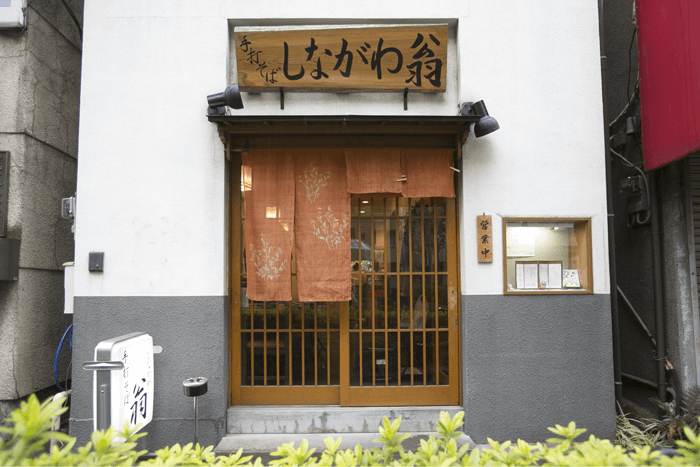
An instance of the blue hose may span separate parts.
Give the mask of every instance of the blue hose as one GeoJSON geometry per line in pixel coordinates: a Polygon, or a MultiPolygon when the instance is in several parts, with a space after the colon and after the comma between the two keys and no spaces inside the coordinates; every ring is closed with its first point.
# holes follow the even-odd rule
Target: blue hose
{"type": "Polygon", "coordinates": [[[57,376],[58,368],[58,362],[61,350],[66,337],[70,332],[69,343],[69,348],[72,349],[72,332],[73,324],[70,324],[64,333],[61,339],[58,347],[56,352],[53,369],[53,374],[56,385],[61,391],[65,390],[61,385],[58,380],[58,374],[57,376]]]}

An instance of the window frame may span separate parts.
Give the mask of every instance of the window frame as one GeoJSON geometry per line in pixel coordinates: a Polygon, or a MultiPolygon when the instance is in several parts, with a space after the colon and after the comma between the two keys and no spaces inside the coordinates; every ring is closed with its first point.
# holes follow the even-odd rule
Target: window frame
{"type": "Polygon", "coordinates": [[[590,218],[548,217],[502,217],[503,288],[504,295],[567,295],[590,294],[594,294],[592,251],[592,231],[591,227],[592,219],[590,218]],[[578,247],[579,251],[584,248],[586,249],[579,255],[584,257],[587,263],[585,272],[581,273],[581,268],[579,268],[579,274],[581,282],[587,284],[587,288],[575,289],[523,289],[508,290],[508,267],[507,244],[507,224],[513,222],[554,223],[574,223],[575,236],[577,231],[576,223],[586,223],[580,228],[578,228],[578,235],[582,236],[581,240],[583,244],[578,247]]]}

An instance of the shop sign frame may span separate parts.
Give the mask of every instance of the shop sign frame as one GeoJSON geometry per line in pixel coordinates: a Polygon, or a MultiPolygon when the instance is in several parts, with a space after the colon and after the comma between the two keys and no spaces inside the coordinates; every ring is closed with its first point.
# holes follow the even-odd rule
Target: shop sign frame
{"type": "Polygon", "coordinates": [[[415,25],[312,26],[296,27],[269,27],[261,28],[237,27],[233,33],[239,87],[241,91],[256,92],[302,91],[307,92],[404,92],[445,93],[448,65],[448,24],[423,24],[415,25]]]}

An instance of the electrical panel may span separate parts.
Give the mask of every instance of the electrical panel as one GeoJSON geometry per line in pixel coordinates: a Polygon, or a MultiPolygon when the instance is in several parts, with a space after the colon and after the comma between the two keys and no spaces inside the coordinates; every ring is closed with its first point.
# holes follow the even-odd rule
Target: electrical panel
{"type": "Polygon", "coordinates": [[[648,210],[649,208],[649,204],[646,189],[646,183],[644,179],[641,175],[634,175],[618,181],[619,194],[624,198],[628,199],[628,206],[627,210],[628,214],[631,214],[648,210]]]}

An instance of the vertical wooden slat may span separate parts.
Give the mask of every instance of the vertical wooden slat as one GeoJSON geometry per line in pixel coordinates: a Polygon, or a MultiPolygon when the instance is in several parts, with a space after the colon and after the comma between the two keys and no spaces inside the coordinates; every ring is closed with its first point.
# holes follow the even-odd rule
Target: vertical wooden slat
{"type": "Polygon", "coordinates": [[[423,364],[423,385],[427,385],[427,371],[428,367],[427,362],[427,350],[426,329],[427,321],[426,298],[425,275],[425,240],[424,236],[425,218],[425,210],[423,206],[423,201],[421,198],[420,216],[420,229],[421,249],[421,271],[420,275],[421,281],[422,293],[420,297],[422,301],[421,305],[423,310],[422,315],[422,330],[423,356],[422,360],[423,364]]]}
{"type": "Polygon", "coordinates": [[[326,384],[331,385],[331,362],[330,357],[331,341],[330,330],[331,312],[331,308],[330,304],[327,304],[326,319],[326,360],[327,358],[326,384]]]}
{"type": "MultiPolygon", "coordinates": [[[[359,331],[357,331],[358,337],[358,344],[359,374],[359,386],[363,386],[363,335],[362,320],[363,312],[362,307],[361,294],[358,298],[359,306],[359,331]]],[[[360,280],[360,285],[357,285],[359,289],[361,286],[361,277],[360,280]]]]}
{"type": "Polygon", "coordinates": [[[276,310],[275,329],[275,340],[276,344],[275,353],[275,364],[276,368],[275,379],[275,385],[278,386],[280,385],[280,346],[281,348],[280,341],[279,319],[280,311],[280,306],[278,301],[277,304],[276,310]]]}
{"type": "Polygon", "coordinates": [[[376,350],[375,333],[374,329],[371,333],[371,354],[370,352],[371,357],[372,379],[372,387],[376,386],[376,350]]]}
{"type": "MultiPolygon", "coordinates": [[[[383,250],[384,266],[382,270],[383,274],[381,275],[383,295],[384,306],[383,304],[384,315],[385,343],[386,373],[385,384],[388,385],[389,352],[388,333],[388,317],[389,313],[388,306],[388,298],[387,267],[387,239],[388,235],[387,222],[387,200],[386,197],[383,201],[382,217],[383,233],[383,250]]],[[[398,319],[398,311],[397,314],[397,328],[400,327],[398,319]]],[[[400,366],[397,370],[397,374],[398,376],[400,366]]]]}
{"type": "Polygon", "coordinates": [[[314,385],[318,387],[318,367],[319,369],[318,362],[318,304],[316,301],[314,304],[314,321],[313,319],[314,327],[313,333],[314,339],[314,385]]]}
{"type": "Polygon", "coordinates": [[[288,319],[288,324],[287,339],[286,343],[287,347],[287,366],[286,371],[287,385],[291,387],[293,383],[292,378],[293,373],[292,362],[292,343],[291,320],[291,303],[290,305],[290,315],[288,319]]]}
{"type": "Polygon", "coordinates": [[[374,218],[374,198],[370,198],[370,217],[369,221],[370,227],[370,275],[372,282],[370,289],[371,289],[370,298],[371,296],[371,303],[369,307],[371,318],[371,326],[373,330],[376,328],[376,316],[374,312],[375,304],[375,267],[374,263],[375,253],[374,218]]]}
{"type": "Polygon", "coordinates": [[[361,197],[358,205],[357,218],[358,260],[359,261],[358,272],[358,284],[357,288],[358,292],[358,334],[359,382],[359,386],[363,387],[363,332],[364,328],[363,287],[362,280],[363,273],[361,265],[362,261],[362,217],[361,215],[363,199],[361,197]]]}
{"type": "MultiPolygon", "coordinates": [[[[448,278],[448,322],[449,328],[448,347],[453,348],[458,339],[459,330],[458,323],[459,310],[458,307],[458,296],[459,286],[458,282],[457,259],[456,255],[447,254],[448,278]]],[[[447,252],[457,252],[457,221],[455,199],[451,198],[446,200],[447,215],[448,220],[447,225],[447,252]]],[[[459,358],[451,357],[449,362],[450,396],[454,404],[459,400],[459,385],[457,384],[458,364],[459,358]]]]}
{"type": "MultiPolygon", "coordinates": [[[[399,263],[400,258],[399,249],[400,240],[399,237],[399,205],[398,198],[394,198],[395,209],[393,214],[395,238],[395,247],[392,253],[396,256],[392,258],[397,269],[393,272],[396,278],[396,287],[395,291],[396,297],[397,328],[398,348],[398,366],[399,370],[398,375],[398,386],[402,386],[402,374],[401,370],[403,367],[402,363],[401,346],[402,339],[401,320],[400,286],[399,263]]],[[[387,225],[389,233],[388,238],[390,238],[391,225],[390,221],[387,221],[387,225]]],[[[387,296],[388,294],[388,287],[387,289],[387,296]]]]}
{"type": "Polygon", "coordinates": [[[372,341],[371,359],[372,375],[372,387],[376,386],[376,362],[377,358],[376,351],[376,321],[375,304],[374,261],[375,246],[374,241],[374,198],[369,198],[369,215],[370,251],[370,271],[368,279],[368,285],[370,289],[370,293],[369,294],[371,302],[367,308],[370,314],[370,321],[372,341]],[[372,283],[369,284],[370,279],[372,283]]]}
{"type": "Polygon", "coordinates": [[[409,201],[406,230],[408,235],[408,263],[409,299],[410,327],[411,331],[410,336],[410,350],[409,352],[411,368],[411,386],[414,386],[414,369],[415,365],[414,352],[414,333],[413,329],[415,328],[414,317],[413,285],[412,282],[413,260],[413,247],[412,243],[413,239],[412,232],[412,219],[413,213],[411,209],[413,198],[410,198],[409,201]]]}
{"type": "Polygon", "coordinates": [[[305,316],[306,308],[302,302],[301,307],[301,378],[302,386],[306,386],[306,367],[305,369],[306,361],[306,344],[305,340],[306,336],[306,330],[305,326],[306,322],[305,316]]]}
{"type": "Polygon", "coordinates": [[[263,348],[263,386],[267,386],[268,381],[267,380],[268,371],[267,368],[267,323],[268,315],[267,304],[268,303],[264,302],[263,313],[263,340],[262,344],[263,348]]]}
{"type": "Polygon", "coordinates": [[[350,351],[349,308],[349,301],[340,302],[339,315],[339,383],[339,397],[341,406],[348,405],[350,398],[350,351]]]}
{"type": "Polygon", "coordinates": [[[433,202],[432,218],[433,230],[433,252],[434,292],[435,325],[436,330],[439,326],[438,322],[438,312],[439,302],[438,283],[437,279],[438,275],[438,226],[437,210],[433,202]]]}
{"type": "MultiPolygon", "coordinates": [[[[249,332],[250,337],[248,341],[249,346],[250,360],[250,385],[255,387],[254,368],[254,339],[255,335],[253,331],[249,332]]],[[[250,324],[253,324],[252,319],[250,324]]],[[[251,326],[251,329],[255,327],[251,326]]],[[[252,309],[251,314],[252,316],[252,309]]],[[[252,301],[251,304],[252,306],[252,301]]]]}
{"type": "Polygon", "coordinates": [[[229,249],[230,258],[228,266],[229,278],[229,295],[230,299],[229,306],[229,333],[230,344],[229,353],[229,370],[230,382],[229,392],[231,405],[236,404],[240,399],[241,378],[242,374],[241,367],[242,363],[241,354],[241,316],[240,312],[241,298],[241,272],[240,268],[241,260],[241,250],[239,246],[241,242],[241,206],[242,200],[240,188],[240,180],[241,162],[240,153],[235,153],[230,152],[231,144],[230,137],[227,141],[227,148],[229,163],[229,249]]]}
{"type": "Polygon", "coordinates": [[[433,275],[431,276],[433,295],[434,324],[436,340],[435,351],[436,385],[440,385],[440,358],[439,323],[439,305],[438,274],[438,242],[437,225],[438,221],[437,214],[437,210],[433,199],[431,202],[432,209],[431,213],[432,223],[432,234],[433,238],[432,242],[433,246],[432,256],[433,268],[433,275]]]}

